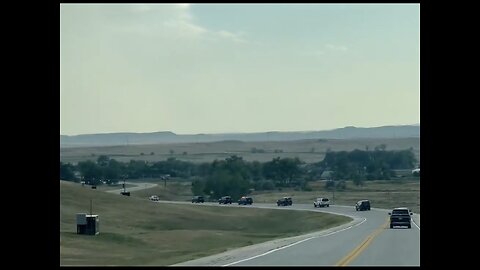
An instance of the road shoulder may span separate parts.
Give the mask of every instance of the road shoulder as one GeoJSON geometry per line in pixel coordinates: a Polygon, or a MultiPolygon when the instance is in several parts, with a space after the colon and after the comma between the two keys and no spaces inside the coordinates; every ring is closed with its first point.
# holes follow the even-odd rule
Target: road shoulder
{"type": "Polygon", "coordinates": [[[171,266],[225,266],[240,261],[264,254],[296,243],[302,241],[306,241],[310,239],[323,236],[348,229],[363,222],[365,220],[359,217],[349,216],[354,219],[350,222],[333,228],[293,237],[272,240],[267,242],[261,243],[227,251],[222,253],[180,263],[171,266]]]}

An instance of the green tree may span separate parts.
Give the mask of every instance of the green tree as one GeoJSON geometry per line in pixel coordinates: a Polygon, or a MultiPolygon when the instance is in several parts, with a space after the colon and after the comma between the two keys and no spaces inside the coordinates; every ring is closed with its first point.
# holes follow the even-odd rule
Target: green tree
{"type": "Polygon", "coordinates": [[[298,166],[303,163],[297,158],[288,158],[280,159],[280,157],[276,157],[272,161],[264,163],[263,169],[265,178],[268,179],[274,180],[278,185],[283,186],[287,186],[291,183],[293,179],[300,176],[302,172],[298,166]]]}
{"type": "Polygon", "coordinates": [[[273,181],[271,180],[261,180],[254,183],[254,189],[257,190],[273,190],[275,187],[275,185],[273,181]]]}
{"type": "Polygon", "coordinates": [[[165,161],[158,162],[157,165],[160,170],[163,174],[168,174],[172,176],[173,177],[190,177],[195,171],[195,165],[192,163],[178,160],[174,157],[170,157],[165,161]]]}
{"type": "Polygon", "coordinates": [[[77,164],[77,167],[84,180],[86,184],[94,185],[98,185],[101,184],[102,172],[101,168],[94,162],[90,160],[86,160],[88,161],[82,161],[77,164]]]}
{"type": "Polygon", "coordinates": [[[191,186],[191,190],[194,196],[195,195],[204,195],[205,186],[205,182],[204,180],[196,179],[194,181],[193,179],[191,186]]]}
{"type": "Polygon", "coordinates": [[[60,178],[61,180],[72,181],[77,182],[78,180],[74,173],[75,168],[72,164],[68,163],[65,164],[65,163],[60,162],[60,178]]]}
{"type": "Polygon", "coordinates": [[[357,186],[363,186],[363,178],[360,174],[356,174],[355,176],[354,174],[353,180],[352,178],[354,184],[357,186]]]}
{"type": "Polygon", "coordinates": [[[334,189],[336,184],[335,181],[331,180],[329,180],[325,182],[325,189],[329,190],[333,190],[334,189]]]}
{"type": "Polygon", "coordinates": [[[347,188],[346,183],[346,182],[342,180],[343,181],[338,181],[338,183],[336,185],[336,189],[339,190],[345,190],[347,188]]]}
{"type": "Polygon", "coordinates": [[[199,176],[200,177],[205,177],[209,175],[210,173],[211,167],[211,163],[205,162],[198,164],[195,168],[195,175],[199,176]]]}
{"type": "Polygon", "coordinates": [[[309,186],[308,181],[304,181],[306,180],[299,182],[301,183],[300,186],[301,190],[306,191],[312,191],[312,188],[309,186]]]}
{"type": "Polygon", "coordinates": [[[103,174],[107,184],[114,184],[118,182],[121,177],[123,171],[122,164],[117,161],[114,159],[110,159],[107,166],[103,168],[103,174]]]}
{"type": "Polygon", "coordinates": [[[250,172],[249,168],[247,164],[243,159],[242,157],[235,155],[233,155],[225,159],[225,163],[223,163],[223,167],[228,170],[231,174],[239,174],[244,179],[249,179],[250,177],[250,172]]]}
{"type": "Polygon", "coordinates": [[[97,159],[97,164],[100,166],[105,167],[107,166],[110,159],[107,155],[100,155],[97,159]]]}
{"type": "Polygon", "coordinates": [[[398,151],[385,151],[386,145],[381,145],[376,147],[376,151],[362,151],[357,149],[350,152],[343,151],[339,152],[328,152],[323,161],[319,163],[326,168],[334,171],[333,176],[336,180],[342,180],[350,179],[354,180],[358,185],[364,180],[383,179],[387,180],[395,177],[395,173],[394,169],[401,169],[412,168],[416,162],[415,157],[411,149],[398,151]]]}
{"type": "Polygon", "coordinates": [[[381,144],[377,146],[373,149],[376,151],[385,151],[387,147],[385,144],[381,144]]]}
{"type": "Polygon", "coordinates": [[[248,163],[248,169],[250,173],[250,175],[253,181],[258,181],[262,179],[263,179],[263,164],[258,161],[254,161],[250,163],[248,163]]]}
{"type": "Polygon", "coordinates": [[[143,177],[149,173],[148,169],[149,169],[146,161],[140,160],[130,160],[130,162],[126,164],[126,173],[130,179],[138,179],[143,177]]]}
{"type": "Polygon", "coordinates": [[[238,173],[233,173],[225,169],[217,169],[211,176],[207,177],[205,184],[204,191],[205,194],[211,194],[212,198],[217,199],[223,196],[230,195],[234,201],[247,193],[249,188],[249,183],[238,173]]]}

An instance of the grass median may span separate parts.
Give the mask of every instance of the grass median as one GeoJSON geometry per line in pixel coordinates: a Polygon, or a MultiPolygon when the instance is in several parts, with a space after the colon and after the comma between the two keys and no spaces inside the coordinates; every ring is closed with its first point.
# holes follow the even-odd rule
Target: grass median
{"type": "Polygon", "coordinates": [[[325,229],[340,225],[351,221],[348,217],[304,211],[291,211],[242,207],[169,204],[151,202],[144,198],[123,196],[85,188],[78,184],[60,181],[60,265],[169,265],[222,252],[227,250],[280,238],[288,237],[325,229]],[[100,222],[100,234],[94,236],[76,235],[75,213],[89,213],[91,198],[93,202],[93,214],[98,214],[100,222]]]}

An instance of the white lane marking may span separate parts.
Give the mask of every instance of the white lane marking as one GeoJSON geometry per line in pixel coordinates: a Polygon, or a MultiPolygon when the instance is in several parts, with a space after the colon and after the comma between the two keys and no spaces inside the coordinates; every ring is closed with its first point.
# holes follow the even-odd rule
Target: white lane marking
{"type": "MultiPolygon", "coordinates": [[[[379,211],[389,212],[392,210],[379,208],[374,208],[372,207],[371,209],[379,211]]],[[[412,217],[412,220],[413,224],[418,228],[416,229],[420,230],[420,225],[419,227],[417,223],[416,225],[416,223],[412,217]]],[[[340,207],[349,207],[351,206],[337,205],[335,206],[340,207]]]]}
{"type": "Polygon", "coordinates": [[[412,217],[413,224],[418,228],[419,232],[420,230],[420,228],[416,223],[412,217]]]}
{"type": "Polygon", "coordinates": [[[337,231],[332,232],[324,235],[311,237],[306,239],[301,240],[285,246],[271,250],[262,254],[261,254],[251,257],[237,261],[224,265],[221,266],[223,267],[230,266],[242,262],[250,260],[267,255],[274,252],[293,246],[312,239],[315,238],[325,237],[330,235],[344,231],[352,228],[362,224],[363,223],[368,219],[364,218],[361,222],[356,224],[337,231]]]}

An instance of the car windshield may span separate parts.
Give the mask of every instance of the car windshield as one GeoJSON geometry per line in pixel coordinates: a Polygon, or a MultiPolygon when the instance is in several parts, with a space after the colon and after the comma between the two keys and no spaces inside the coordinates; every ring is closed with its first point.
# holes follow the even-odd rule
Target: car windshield
{"type": "Polygon", "coordinates": [[[408,209],[396,209],[392,211],[392,214],[397,215],[409,215],[409,213],[408,209]]]}
{"type": "Polygon", "coordinates": [[[328,199],[324,198],[323,197],[322,201],[328,201],[328,199]]]}

